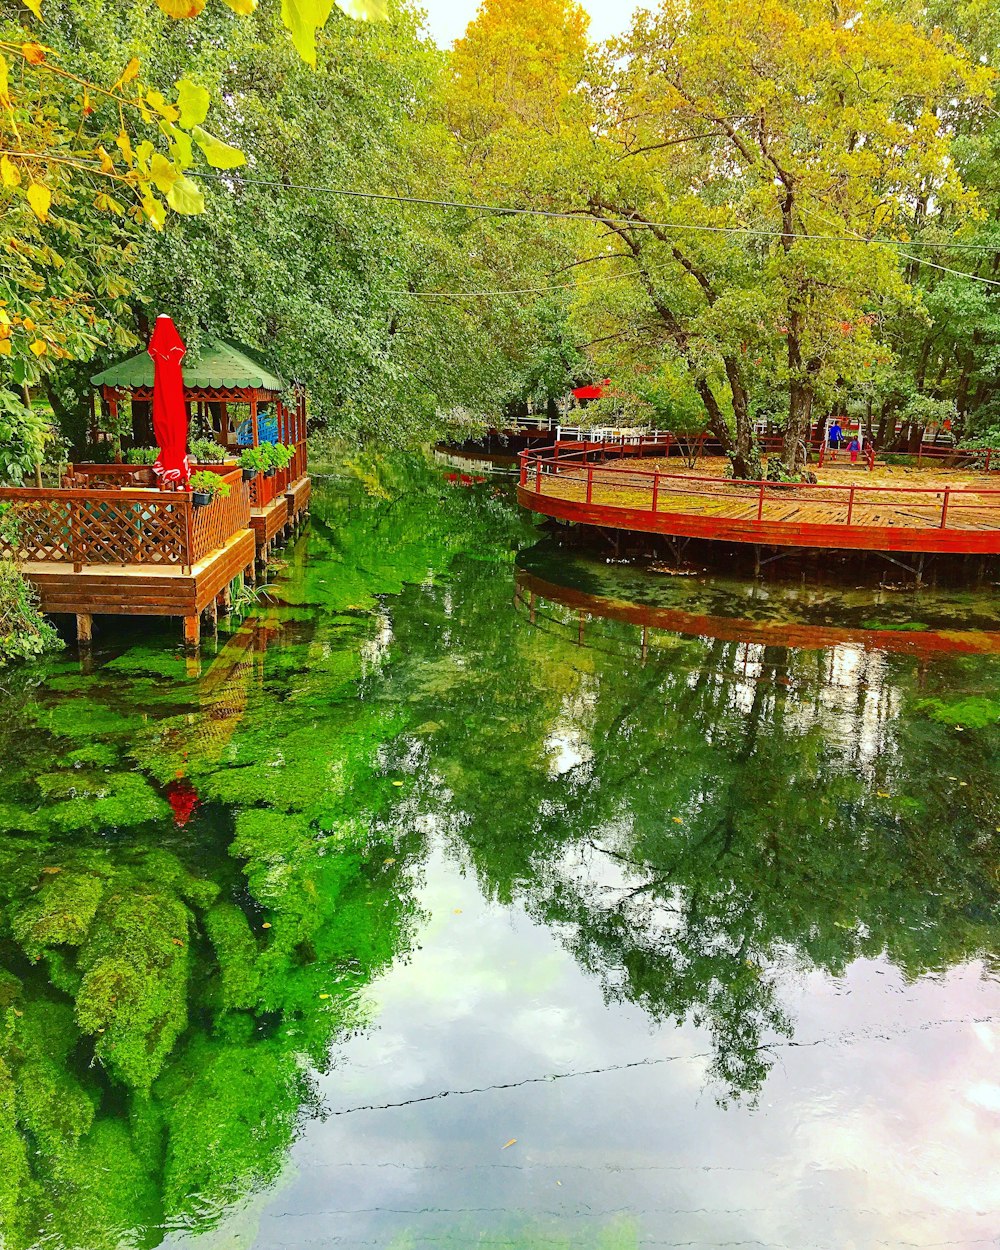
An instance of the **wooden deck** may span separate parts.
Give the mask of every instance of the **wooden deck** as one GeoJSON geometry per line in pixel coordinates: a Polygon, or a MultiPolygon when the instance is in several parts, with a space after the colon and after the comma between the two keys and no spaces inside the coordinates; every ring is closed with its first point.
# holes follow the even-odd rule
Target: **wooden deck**
{"type": "Polygon", "coordinates": [[[311,498],[311,480],[306,474],[290,483],[285,495],[288,505],[289,519],[294,522],[299,516],[308,512],[311,498]]]}
{"type": "Polygon", "coordinates": [[[842,465],[815,485],[736,482],[702,470],[679,471],[674,460],[667,465],[629,460],[606,460],[587,444],[558,445],[560,449],[522,455],[518,500],[533,511],[559,519],[596,526],[710,540],[792,547],[904,552],[1000,553],[1000,494],[996,477],[937,468],[901,475],[900,485],[872,479],[860,466],[852,470],[842,465]]]}
{"type": "Polygon", "coordinates": [[[249,523],[255,537],[257,552],[266,557],[274,540],[289,524],[289,508],[287,496],[282,494],[263,507],[251,509],[249,523]]]}
{"type": "Polygon", "coordinates": [[[78,572],[72,568],[39,561],[29,561],[18,566],[37,591],[44,612],[95,615],[197,616],[210,607],[240,574],[252,575],[256,551],[252,531],[243,529],[229,538],[224,545],[187,570],[177,565],[88,565],[78,572]]]}

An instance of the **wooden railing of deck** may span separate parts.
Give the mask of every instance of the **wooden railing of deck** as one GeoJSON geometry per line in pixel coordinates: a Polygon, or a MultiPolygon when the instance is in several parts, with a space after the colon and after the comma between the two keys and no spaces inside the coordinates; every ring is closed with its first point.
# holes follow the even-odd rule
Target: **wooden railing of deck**
{"type": "MultiPolygon", "coordinates": [[[[98,488],[54,489],[0,488],[0,507],[11,514],[14,522],[0,537],[0,557],[21,562],[71,564],[77,573],[88,565],[150,565],[190,567],[249,525],[250,497],[239,470],[218,469],[230,486],[229,498],[217,497],[204,508],[194,508],[189,493],[136,488],[118,489],[98,488]]],[[[92,466],[107,473],[108,466],[92,466]]]]}

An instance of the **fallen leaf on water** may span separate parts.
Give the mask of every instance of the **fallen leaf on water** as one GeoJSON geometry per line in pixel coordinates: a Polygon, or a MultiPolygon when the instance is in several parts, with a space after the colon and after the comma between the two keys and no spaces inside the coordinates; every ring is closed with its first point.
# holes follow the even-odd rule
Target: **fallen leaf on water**
{"type": "Polygon", "coordinates": [[[882,798],[887,798],[891,797],[890,793],[886,792],[879,791],[876,796],[882,798]]]}
{"type": "Polygon", "coordinates": [[[457,915],[462,914],[462,909],[458,908],[455,908],[453,914],[457,915]]]}
{"type": "Polygon", "coordinates": [[[263,929],[269,929],[273,926],[268,922],[265,922],[261,925],[263,929]]]}
{"type": "Polygon", "coordinates": [[[673,822],[678,824],[682,824],[683,822],[682,818],[677,817],[673,817],[673,822]]]}
{"type": "Polygon", "coordinates": [[[389,866],[393,865],[397,862],[395,858],[388,858],[384,861],[384,865],[389,866]]]}
{"type": "Polygon", "coordinates": [[[501,1149],[505,1150],[517,1143],[517,1139],[510,1139],[501,1149]]]}
{"type": "Polygon", "coordinates": [[[326,1000],[330,998],[330,995],[327,993],[321,993],[318,997],[322,1000],[326,1000]]]}
{"type": "Polygon", "coordinates": [[[394,780],[392,783],[393,786],[398,787],[402,787],[404,783],[399,780],[394,780]]]}

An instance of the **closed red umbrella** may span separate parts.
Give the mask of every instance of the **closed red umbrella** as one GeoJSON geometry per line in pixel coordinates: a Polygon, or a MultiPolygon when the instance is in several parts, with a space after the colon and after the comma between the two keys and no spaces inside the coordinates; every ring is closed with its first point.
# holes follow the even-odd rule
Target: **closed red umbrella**
{"type": "Polygon", "coordinates": [[[160,454],[153,468],[162,483],[187,485],[190,475],[187,457],[188,425],[183,383],[182,362],[186,348],[171,318],[162,314],[157,318],[148,349],[154,364],[153,427],[160,454]]]}

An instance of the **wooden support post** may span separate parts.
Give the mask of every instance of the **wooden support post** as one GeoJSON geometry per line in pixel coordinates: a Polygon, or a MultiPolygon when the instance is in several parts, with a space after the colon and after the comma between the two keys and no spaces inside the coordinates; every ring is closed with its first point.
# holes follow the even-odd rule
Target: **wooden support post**
{"type": "Polygon", "coordinates": [[[232,583],[228,583],[219,595],[216,601],[217,609],[224,614],[228,614],[232,609],[232,583]]]}
{"type": "Polygon", "coordinates": [[[90,645],[92,641],[92,633],[93,619],[91,614],[76,614],[77,639],[78,644],[85,647],[90,645]]]}
{"type": "Polygon", "coordinates": [[[200,626],[200,617],[197,613],[191,616],[185,616],[183,619],[184,641],[187,646],[193,649],[199,648],[200,642],[201,631],[200,626]]]}
{"type": "Polygon", "coordinates": [[[252,439],[252,445],[256,448],[259,444],[259,434],[257,404],[257,399],[255,395],[250,400],[252,439]]]}
{"type": "Polygon", "coordinates": [[[218,632],[218,611],[216,601],[212,600],[210,604],[203,610],[203,615],[209,628],[210,632],[214,634],[218,632]]]}
{"type": "Polygon", "coordinates": [[[950,487],[945,487],[944,492],[940,528],[946,528],[947,523],[948,509],[950,497],[950,487]]]}

